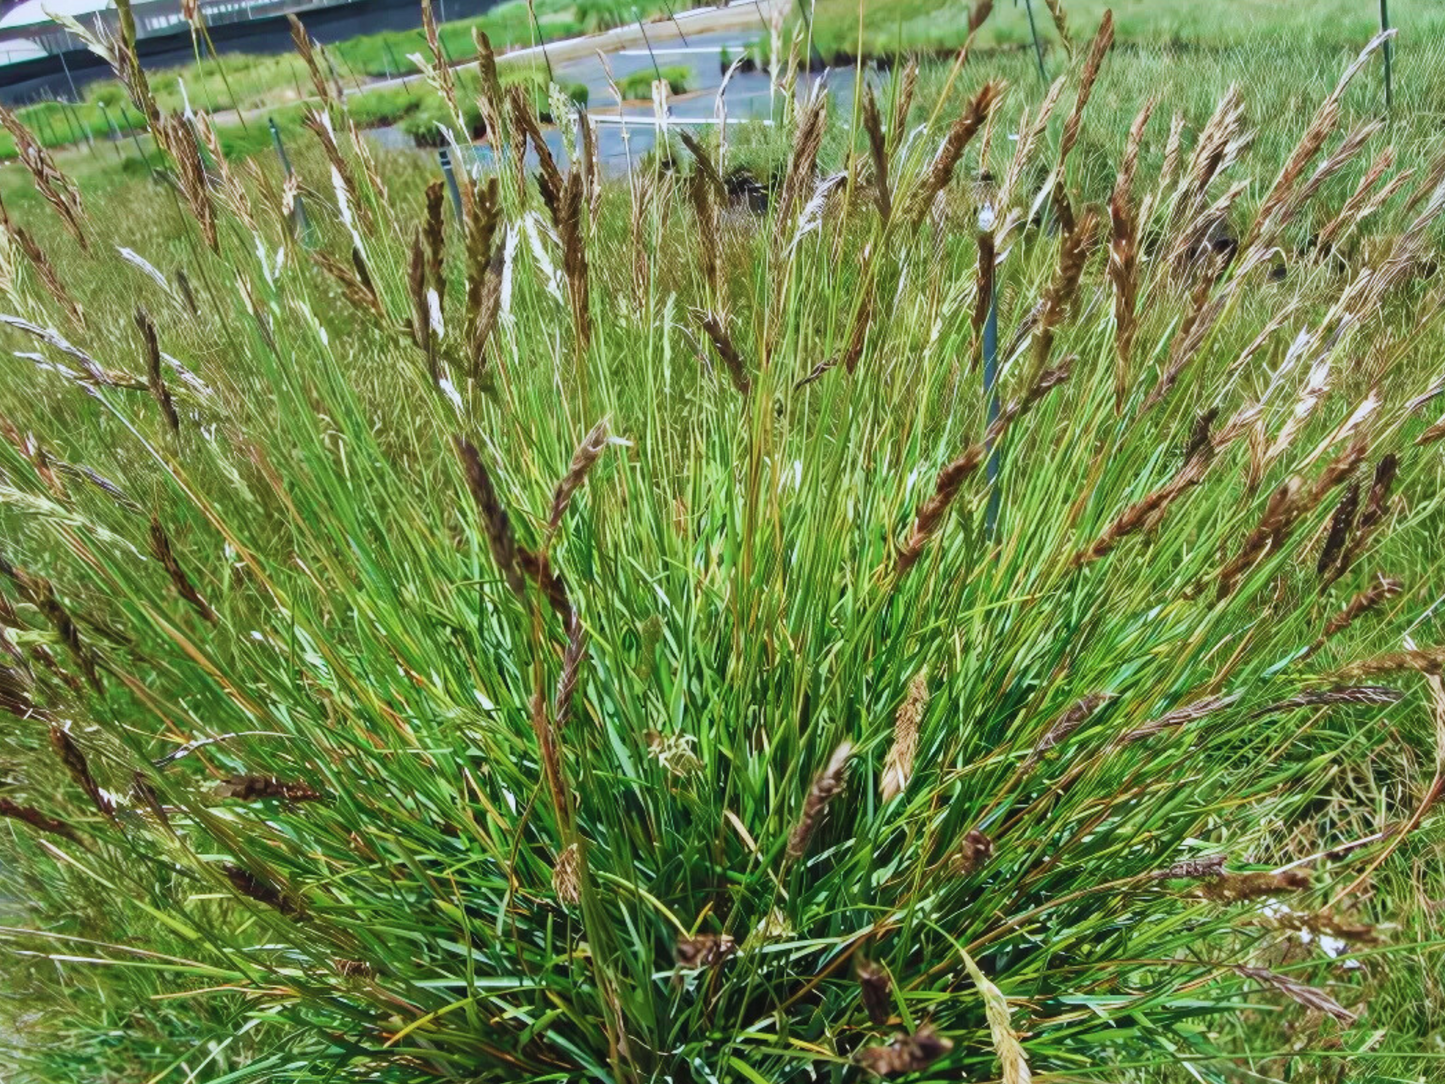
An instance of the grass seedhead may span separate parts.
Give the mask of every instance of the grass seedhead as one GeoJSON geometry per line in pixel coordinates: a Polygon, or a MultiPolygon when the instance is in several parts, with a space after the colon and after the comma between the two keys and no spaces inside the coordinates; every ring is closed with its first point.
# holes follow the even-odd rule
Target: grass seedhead
{"type": "Polygon", "coordinates": [[[789,837],[786,852],[789,859],[796,861],[804,857],[830,803],[836,794],[842,789],[847,766],[853,751],[851,743],[845,740],[836,747],[825,766],[815,776],[807,794],[801,813],[789,837]]]}
{"type": "Polygon", "coordinates": [[[857,1061],[866,1071],[881,1077],[899,1076],[924,1070],[953,1050],[953,1041],[941,1035],[930,1025],[924,1024],[911,1034],[901,1033],[896,1035],[885,1045],[868,1047],[858,1053],[857,1061]]]}

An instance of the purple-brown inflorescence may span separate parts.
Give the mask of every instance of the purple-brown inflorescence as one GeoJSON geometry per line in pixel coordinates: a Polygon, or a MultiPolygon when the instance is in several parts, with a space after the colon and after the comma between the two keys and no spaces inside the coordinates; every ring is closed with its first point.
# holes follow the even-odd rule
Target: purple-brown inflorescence
{"type": "Polygon", "coordinates": [[[1342,608],[1330,617],[1316,641],[1311,645],[1310,653],[1317,651],[1329,640],[1348,628],[1361,617],[1397,595],[1404,589],[1399,581],[1377,574],[1371,585],[1353,596],[1342,608]]]}
{"type": "Polygon", "coordinates": [[[217,620],[216,615],[198,592],[176,557],[168,536],[158,518],[153,516],[150,527],[151,551],[167,573],[177,593],[205,620],[213,623],[217,620]]]}
{"type": "Polygon", "coordinates": [[[747,373],[747,369],[742,357],[734,344],[722,318],[712,313],[699,312],[695,314],[723,362],[736,389],[745,396],[751,391],[751,381],[747,373]]]}
{"type": "Polygon", "coordinates": [[[453,443],[478,510],[479,516],[495,562],[511,590],[520,598],[525,595],[525,583],[519,561],[518,548],[508,514],[502,506],[494,488],[489,474],[475,446],[458,436],[453,443]]]}
{"type": "Polygon", "coordinates": [[[856,1056],[858,1063],[870,1072],[883,1077],[898,1076],[923,1070],[953,1049],[954,1042],[938,1033],[932,1025],[924,1024],[911,1034],[897,1034],[885,1045],[864,1048],[856,1056]]]}
{"type": "Polygon", "coordinates": [[[945,515],[965,481],[983,461],[990,446],[998,440],[1012,423],[1040,401],[1049,391],[1065,382],[1070,374],[1070,363],[1066,358],[1060,365],[1041,372],[1024,396],[1007,404],[989,429],[985,439],[969,447],[956,459],[944,466],[937,477],[933,494],[919,506],[910,535],[896,555],[895,573],[901,575],[913,566],[921,556],[929,540],[939,529],[945,515]]]}
{"type": "Polygon", "coordinates": [[[789,859],[798,860],[806,854],[809,844],[823,817],[831,800],[842,788],[848,762],[852,754],[852,743],[845,740],[837,746],[826,765],[815,776],[805,800],[802,812],[790,835],[786,852],[789,859]]]}
{"type": "Polygon", "coordinates": [[[860,955],[855,969],[860,989],[860,999],[869,1018],[875,1025],[885,1024],[892,1014],[892,982],[887,970],[880,965],[860,955]]]}
{"type": "Polygon", "coordinates": [[[1301,870],[1293,869],[1279,872],[1222,873],[1217,876],[1203,879],[1195,889],[1194,893],[1210,901],[1220,903],[1238,903],[1307,889],[1312,885],[1309,876],[1301,870]]]}
{"type": "Polygon", "coordinates": [[[918,743],[920,725],[928,700],[927,671],[921,669],[910,683],[906,696],[895,717],[894,739],[887,755],[880,779],[880,798],[886,804],[905,790],[911,777],[918,743]]]}
{"type": "Polygon", "coordinates": [[[915,228],[921,223],[938,196],[949,184],[968,144],[984,125],[1007,84],[999,81],[989,81],[983,86],[971,101],[967,109],[950,128],[932,162],[908,197],[906,216],[915,228]]]}
{"type": "Polygon", "coordinates": [[[558,529],[573,497],[586,480],[587,476],[606,447],[608,439],[607,419],[603,418],[585,436],[575,451],[567,471],[554,490],[547,522],[548,532],[554,532],[558,529]]]}
{"type": "Polygon", "coordinates": [[[72,827],[64,822],[51,817],[34,807],[21,805],[0,796],[0,818],[6,818],[28,824],[39,831],[60,836],[78,844],[82,841],[72,827]]]}
{"type": "Polygon", "coordinates": [[[66,728],[58,724],[52,724],[50,728],[50,740],[53,749],[71,777],[86,793],[98,811],[109,818],[114,815],[114,802],[99,786],[91,772],[87,758],[66,728]]]}
{"type": "Polygon", "coordinates": [[[215,797],[243,802],[266,800],[277,800],[293,803],[316,801],[322,798],[322,794],[304,782],[283,780],[267,775],[244,774],[231,776],[215,787],[215,797]]]}

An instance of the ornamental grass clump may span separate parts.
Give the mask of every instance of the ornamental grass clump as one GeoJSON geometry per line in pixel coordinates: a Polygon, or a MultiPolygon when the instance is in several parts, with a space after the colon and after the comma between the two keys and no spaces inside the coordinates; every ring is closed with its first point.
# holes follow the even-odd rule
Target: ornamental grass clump
{"type": "MultiPolygon", "coordinates": [[[[598,182],[595,147],[559,166],[528,96],[503,92],[479,37],[485,114],[508,137],[492,171],[458,170],[455,206],[430,167],[371,155],[298,23],[318,99],[289,180],[257,162],[218,162],[207,118],[153,117],[176,187],[140,190],[148,215],[109,213],[104,195],[80,201],[52,158],[31,156],[44,198],[8,208],[0,260],[0,975],[0,1035],[25,1081],[731,1081],[1231,1078],[1284,1071],[1273,1053],[1376,1067],[1425,1047],[1438,939],[1428,936],[1445,754],[1445,633],[1439,618],[1440,452],[1425,408],[1439,392],[1441,175],[1398,165],[1345,79],[1308,124],[1248,112],[1249,88],[1166,130],[1132,99],[1112,143],[1090,118],[1110,103],[1112,22],[1041,100],[958,59],[861,92],[858,118],[824,91],[798,88],[776,143],[781,169],[765,215],[734,202],[720,164],[737,161],[738,125],[689,138],[687,159],[639,158],[626,182],[598,182]],[[1281,249],[1307,223],[1328,231],[1331,248],[1290,248],[1288,279],[1270,277],[1281,249]],[[991,312],[999,330],[995,408],[979,386],[991,312]],[[1076,103],[1061,126],[1049,118],[1069,85],[1076,103]]],[[[143,116],[155,113],[126,20],[107,48],[143,116]]],[[[456,94],[438,52],[432,82],[456,94]]]]}

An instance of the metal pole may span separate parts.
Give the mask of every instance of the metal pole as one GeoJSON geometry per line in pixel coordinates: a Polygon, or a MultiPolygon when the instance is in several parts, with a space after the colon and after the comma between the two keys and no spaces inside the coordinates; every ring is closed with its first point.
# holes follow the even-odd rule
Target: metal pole
{"type": "Polygon", "coordinates": [[[61,109],[62,114],[66,120],[72,144],[77,144],[83,142],[83,137],[77,128],[74,116],[66,107],[65,103],[57,98],[54,103],[61,109]]]}
{"type": "Polygon", "coordinates": [[[46,147],[59,146],[58,142],[45,111],[42,109],[35,114],[38,127],[41,127],[43,131],[42,138],[46,147]]]}
{"type": "Polygon", "coordinates": [[[291,176],[292,170],[281,139],[279,131],[273,118],[268,118],[268,125],[273,138],[274,145],[284,172],[287,177],[291,176]]]}
{"type": "MultiPolygon", "coordinates": [[[[65,59],[65,51],[62,49],[54,54],[61,59],[61,71],[65,71],[65,81],[71,84],[71,97],[76,101],[81,100],[81,93],[75,89],[75,79],[71,79],[71,65],[66,64],[65,59]]],[[[1380,0],[1381,17],[1383,16],[1384,0],[1380,0]]]]}
{"type": "Polygon", "coordinates": [[[71,103],[66,103],[69,112],[73,119],[75,125],[79,127],[82,136],[92,156],[96,154],[93,137],[89,129],[81,118],[75,105],[71,103]]]}
{"type": "MultiPolygon", "coordinates": [[[[1388,40],[1384,43],[1383,51],[1385,94],[1387,111],[1391,110],[1393,105],[1392,75],[1393,43],[1388,40]]],[[[1390,30],[1387,0],[1380,0],[1380,27],[1382,32],[1390,30]]]]}
{"type": "Polygon", "coordinates": [[[396,60],[391,50],[390,43],[383,38],[383,48],[389,63],[389,68],[395,68],[401,80],[404,89],[409,90],[409,83],[406,73],[405,68],[397,64],[396,60]]]}
{"type": "Polygon", "coordinates": [[[130,133],[137,149],[138,154],[146,168],[154,176],[154,171],[149,162],[148,156],[145,151],[138,137],[137,130],[134,126],[129,126],[129,122],[126,116],[125,105],[122,103],[122,118],[129,127],[130,133]]]}
{"type": "Polygon", "coordinates": [[[688,46],[688,42],[686,36],[681,27],[678,23],[667,0],[662,0],[664,8],[669,18],[672,22],[680,37],[684,46],[688,46]]]}
{"type": "Polygon", "coordinates": [[[460,194],[451,159],[449,148],[443,146],[438,150],[440,164],[449,188],[456,216],[459,224],[463,219],[460,194]]]}
{"type": "Polygon", "coordinates": [[[662,82],[663,78],[654,53],[644,27],[640,12],[634,5],[634,13],[640,30],[650,57],[654,66],[657,81],[662,82]]]}
{"type": "Polygon", "coordinates": [[[1040,77],[1047,83],[1048,79],[1042,57],[1042,51],[1030,0],[1025,0],[1025,4],[1040,77]]]}
{"type": "Polygon", "coordinates": [[[996,386],[998,358],[997,299],[998,292],[995,278],[991,275],[989,307],[983,333],[983,391],[988,398],[985,446],[989,453],[986,469],[989,496],[986,511],[986,534],[991,540],[996,532],[1001,493],[998,484],[1001,462],[1000,452],[991,439],[992,428],[1000,413],[1000,402],[996,386]]]}
{"type": "Polygon", "coordinates": [[[113,145],[117,158],[123,160],[123,154],[120,149],[119,144],[121,140],[121,136],[114,120],[109,113],[108,108],[103,101],[99,103],[99,107],[111,131],[113,145]]]}

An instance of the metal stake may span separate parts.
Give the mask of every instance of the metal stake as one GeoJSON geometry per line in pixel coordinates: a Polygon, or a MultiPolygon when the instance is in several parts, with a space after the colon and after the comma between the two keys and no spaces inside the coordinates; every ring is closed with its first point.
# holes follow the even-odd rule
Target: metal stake
{"type": "Polygon", "coordinates": [[[114,120],[108,112],[108,108],[103,101],[99,103],[99,107],[111,131],[114,150],[118,159],[123,159],[123,155],[119,147],[121,136],[114,120]]]}
{"type": "MultiPolygon", "coordinates": [[[[1393,42],[1386,39],[1383,48],[1384,75],[1386,106],[1388,111],[1392,109],[1393,101],[1392,76],[1393,42]]],[[[1390,30],[1387,0],[1380,0],[1380,27],[1382,32],[1390,30]]]]}
{"type": "Polygon", "coordinates": [[[1047,83],[1048,79],[1042,57],[1042,51],[1030,0],[1025,0],[1025,4],[1040,77],[1047,83]]]}
{"type": "Polygon", "coordinates": [[[687,38],[676,18],[667,0],[662,0],[664,8],[669,18],[672,22],[680,37],[685,47],[689,45],[687,38]]]}
{"type": "Polygon", "coordinates": [[[662,82],[663,78],[653,50],[645,30],[641,16],[640,11],[634,6],[633,10],[646,47],[654,67],[656,77],[658,82],[662,82]]]}
{"type": "MultiPolygon", "coordinates": [[[[75,79],[71,79],[71,65],[66,64],[65,59],[65,49],[62,49],[54,54],[61,59],[61,71],[65,71],[65,81],[71,84],[71,96],[76,101],[81,100],[81,93],[75,89],[75,79]]],[[[1384,0],[1380,0],[1381,13],[1384,7],[1384,0]]]]}
{"type": "Polygon", "coordinates": [[[986,469],[986,476],[989,492],[985,521],[987,534],[990,539],[995,537],[1001,496],[998,482],[1002,455],[991,439],[992,428],[1000,413],[1000,401],[996,387],[998,338],[997,285],[991,276],[989,308],[983,331],[983,391],[988,398],[985,446],[989,453],[986,469]]]}
{"type": "Polygon", "coordinates": [[[127,124],[134,143],[137,149],[138,154],[146,168],[153,178],[155,177],[155,170],[151,165],[147,154],[139,139],[137,129],[129,124],[125,106],[126,105],[122,104],[122,119],[127,124]]]}
{"type": "Polygon", "coordinates": [[[388,41],[383,38],[383,48],[388,60],[388,67],[396,70],[404,88],[409,92],[409,82],[407,77],[405,68],[397,64],[388,41]]]}

